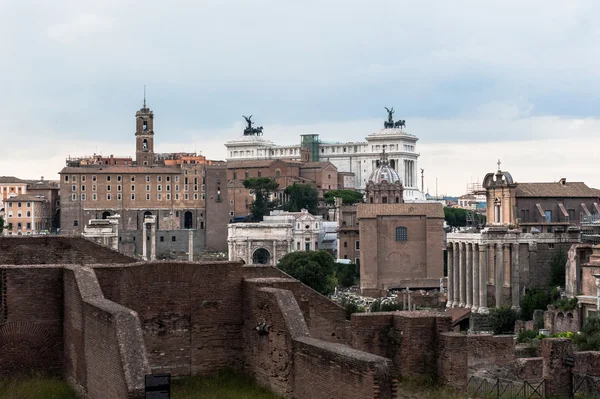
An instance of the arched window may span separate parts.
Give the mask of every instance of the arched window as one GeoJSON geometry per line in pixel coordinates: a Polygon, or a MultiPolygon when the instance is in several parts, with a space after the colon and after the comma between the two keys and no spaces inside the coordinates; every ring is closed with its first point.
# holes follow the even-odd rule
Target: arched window
{"type": "Polygon", "coordinates": [[[402,226],[400,227],[396,227],[396,241],[407,241],[408,238],[407,233],[407,228],[402,226]]]}
{"type": "Polygon", "coordinates": [[[147,139],[144,139],[143,142],[143,149],[146,150],[148,149],[148,143],[147,139]]]}
{"type": "Polygon", "coordinates": [[[191,229],[193,224],[193,217],[192,212],[188,211],[187,210],[184,214],[184,228],[187,229],[191,229]]]}
{"type": "Polygon", "coordinates": [[[103,211],[102,218],[102,219],[106,219],[110,216],[110,212],[109,211],[105,211],[104,213],[103,211]]]}
{"type": "Polygon", "coordinates": [[[277,169],[275,172],[275,178],[279,179],[281,175],[281,173],[280,169],[277,169]]]}

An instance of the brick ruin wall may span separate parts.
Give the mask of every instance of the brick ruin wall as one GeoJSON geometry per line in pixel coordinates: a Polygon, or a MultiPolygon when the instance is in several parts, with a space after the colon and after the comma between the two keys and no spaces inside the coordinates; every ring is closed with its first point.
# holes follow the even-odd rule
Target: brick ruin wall
{"type": "Polygon", "coordinates": [[[34,237],[24,236],[9,236],[0,238],[0,265],[68,264],[90,264],[117,263],[121,264],[134,262],[134,259],[88,240],[79,237],[47,236],[34,237]]]}
{"type": "Polygon", "coordinates": [[[243,320],[241,310],[242,277],[240,263],[218,262],[207,264],[183,262],[146,262],[120,267],[94,267],[101,287],[107,298],[137,312],[144,335],[144,339],[152,372],[157,373],[167,372],[174,375],[215,374],[222,368],[227,367],[239,370],[243,360],[241,334],[243,320]]]}
{"type": "Polygon", "coordinates": [[[515,361],[515,342],[513,336],[501,336],[485,335],[471,335],[467,336],[468,362],[468,367],[479,367],[491,365],[504,365],[515,361]]]}

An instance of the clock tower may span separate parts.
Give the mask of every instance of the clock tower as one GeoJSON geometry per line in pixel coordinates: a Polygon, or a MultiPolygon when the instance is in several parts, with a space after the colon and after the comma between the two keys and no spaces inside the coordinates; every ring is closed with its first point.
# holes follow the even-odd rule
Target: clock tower
{"type": "Polygon", "coordinates": [[[146,107],[146,100],[144,96],[143,107],[136,112],[136,162],[137,166],[152,166],[154,162],[154,144],[153,113],[150,109],[146,107]]]}

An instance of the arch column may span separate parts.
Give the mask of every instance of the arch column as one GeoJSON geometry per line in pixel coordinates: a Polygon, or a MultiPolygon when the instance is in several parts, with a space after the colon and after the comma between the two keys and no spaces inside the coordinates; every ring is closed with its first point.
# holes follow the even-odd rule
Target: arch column
{"type": "Polygon", "coordinates": [[[273,240],[273,244],[272,263],[273,266],[277,266],[277,241],[275,240],[273,240]]]}
{"type": "Polygon", "coordinates": [[[458,307],[459,305],[460,282],[459,275],[460,266],[459,259],[459,255],[460,249],[458,243],[453,243],[453,302],[453,307],[458,307]]]}
{"type": "Polygon", "coordinates": [[[466,243],[465,247],[466,255],[466,308],[471,308],[473,303],[473,243],[466,243]]]}
{"type": "Polygon", "coordinates": [[[453,297],[454,291],[453,293],[454,287],[453,274],[454,270],[453,259],[453,244],[447,245],[447,302],[446,307],[450,308],[453,307],[453,297]]]}

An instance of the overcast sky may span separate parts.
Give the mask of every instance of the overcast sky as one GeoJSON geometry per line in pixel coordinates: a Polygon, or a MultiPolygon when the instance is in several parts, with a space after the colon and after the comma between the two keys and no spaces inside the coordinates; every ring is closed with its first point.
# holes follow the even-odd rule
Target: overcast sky
{"type": "Polygon", "coordinates": [[[55,178],[67,155],[103,154],[134,155],[134,113],[142,104],[143,86],[147,84],[148,104],[155,113],[155,149],[160,152],[196,150],[213,159],[225,158],[224,142],[241,134],[244,115],[253,114],[257,124],[264,126],[265,137],[282,144],[299,142],[299,133],[317,133],[326,141],[357,141],[379,129],[386,116],[384,106],[395,108],[397,118],[406,119],[407,131],[418,136],[419,167],[425,169],[425,186],[434,194],[436,177],[439,193],[462,194],[466,185],[495,170],[498,158],[517,181],[554,181],[562,177],[600,188],[600,174],[596,173],[600,102],[600,1],[492,1],[306,0],[299,2],[264,0],[131,1],[125,0],[0,0],[0,175],[55,178]]]}

